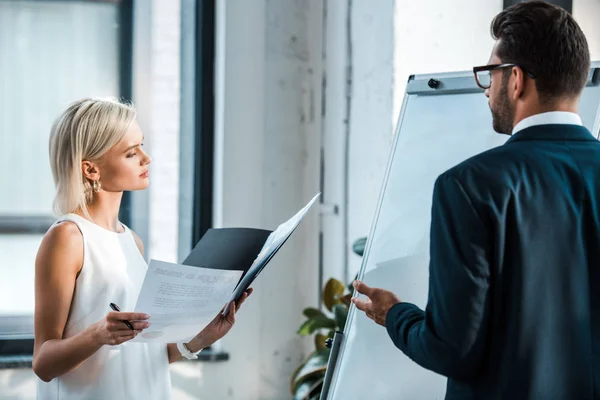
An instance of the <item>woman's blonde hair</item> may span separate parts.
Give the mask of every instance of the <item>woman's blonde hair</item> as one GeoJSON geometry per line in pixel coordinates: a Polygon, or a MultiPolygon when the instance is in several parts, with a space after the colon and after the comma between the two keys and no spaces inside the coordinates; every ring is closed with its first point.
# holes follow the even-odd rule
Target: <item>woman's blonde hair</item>
{"type": "Polygon", "coordinates": [[[55,214],[62,215],[80,210],[88,216],[87,206],[93,199],[92,183],[84,175],[82,169],[82,161],[98,161],[102,156],[122,139],[136,117],[136,113],[132,104],[125,104],[114,99],[93,99],[87,98],[72,103],[55,121],[51,130],[49,146],[50,160],[56,191],[53,207],[55,214]]]}

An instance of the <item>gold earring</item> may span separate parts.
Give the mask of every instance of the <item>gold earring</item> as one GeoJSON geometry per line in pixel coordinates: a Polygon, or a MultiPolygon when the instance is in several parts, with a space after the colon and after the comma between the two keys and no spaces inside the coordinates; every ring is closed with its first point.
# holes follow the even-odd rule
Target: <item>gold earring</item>
{"type": "Polygon", "coordinates": [[[101,183],[98,179],[97,181],[93,181],[93,191],[97,193],[100,192],[101,188],[101,183]]]}

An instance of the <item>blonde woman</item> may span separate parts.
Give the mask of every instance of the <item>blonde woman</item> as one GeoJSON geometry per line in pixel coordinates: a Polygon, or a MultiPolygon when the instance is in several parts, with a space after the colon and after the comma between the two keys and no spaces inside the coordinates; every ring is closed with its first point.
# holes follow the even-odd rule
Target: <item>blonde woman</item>
{"type": "Polygon", "coordinates": [[[50,140],[50,162],[56,187],[55,210],[61,216],[46,234],[40,246],[36,261],[35,294],[35,342],[33,368],[38,378],[38,398],[44,400],[83,399],[114,400],[137,399],[170,399],[171,386],[168,364],[182,358],[194,358],[195,354],[224,336],[235,323],[235,312],[251,292],[247,291],[237,304],[232,304],[228,317],[218,316],[188,344],[167,344],[127,343],[152,323],[147,315],[125,311],[134,308],[147,266],[143,257],[143,244],[137,235],[117,220],[123,191],[144,189],[148,186],[150,157],[143,149],[143,134],[136,121],[133,107],[111,100],[84,99],[69,106],[53,125],[50,140]],[[109,303],[116,303],[124,312],[117,312],[109,309],[109,303]],[[123,321],[134,321],[132,330],[123,321]]]}

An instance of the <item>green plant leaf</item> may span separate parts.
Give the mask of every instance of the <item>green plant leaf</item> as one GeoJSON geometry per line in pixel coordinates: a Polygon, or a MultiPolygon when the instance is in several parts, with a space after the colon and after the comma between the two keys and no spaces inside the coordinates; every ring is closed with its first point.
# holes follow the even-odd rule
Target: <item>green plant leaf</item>
{"type": "Polygon", "coordinates": [[[333,278],[331,278],[326,284],[323,293],[323,302],[329,311],[332,311],[332,307],[336,304],[340,303],[339,297],[343,294],[345,290],[345,286],[339,281],[333,278]]]}
{"type": "Polygon", "coordinates": [[[336,322],[337,328],[341,331],[345,330],[344,329],[348,314],[348,308],[343,304],[338,304],[333,307],[333,309],[334,317],[336,322]]]}
{"type": "Polygon", "coordinates": [[[307,336],[311,334],[312,332],[312,326],[314,325],[314,321],[312,320],[307,320],[302,324],[297,332],[297,334],[301,335],[302,336],[307,336]]]}
{"type": "Polygon", "coordinates": [[[311,334],[320,329],[335,329],[336,325],[336,321],[323,315],[318,315],[313,318],[309,319],[302,324],[297,333],[302,336],[307,336],[311,334]]]}
{"type": "Polygon", "coordinates": [[[293,400],[306,400],[319,399],[323,384],[324,378],[313,378],[305,381],[299,385],[294,394],[293,400]]]}
{"type": "Polygon", "coordinates": [[[303,315],[310,319],[319,316],[326,316],[321,311],[315,308],[312,308],[308,307],[310,308],[305,308],[303,311],[303,315]]]}
{"type": "Polygon", "coordinates": [[[292,392],[293,396],[293,400],[305,400],[309,394],[313,384],[319,380],[320,379],[316,378],[314,379],[310,379],[303,382],[299,385],[298,386],[295,391],[292,392]]]}
{"type": "Polygon", "coordinates": [[[329,347],[321,350],[317,350],[310,354],[306,360],[293,375],[292,382],[291,393],[295,394],[301,384],[308,380],[316,379],[320,379],[324,377],[329,357],[330,351],[329,347]]]}
{"type": "Polygon", "coordinates": [[[318,333],[315,336],[315,346],[317,350],[321,350],[327,348],[326,344],[325,343],[328,338],[328,337],[322,334],[318,333]]]}
{"type": "Polygon", "coordinates": [[[298,366],[293,373],[290,378],[290,393],[293,394],[297,386],[295,383],[295,381],[296,377],[305,364],[303,363],[298,366]]]}
{"type": "Polygon", "coordinates": [[[298,331],[298,334],[305,336],[312,332],[305,331],[311,326],[315,323],[308,322],[312,319],[319,318],[328,318],[321,311],[315,308],[310,307],[303,310],[303,315],[308,318],[309,321],[306,321],[301,325],[298,331]]]}
{"type": "Polygon", "coordinates": [[[354,241],[353,245],[353,249],[354,253],[362,257],[364,254],[366,243],[367,241],[367,237],[363,237],[354,241]]]}

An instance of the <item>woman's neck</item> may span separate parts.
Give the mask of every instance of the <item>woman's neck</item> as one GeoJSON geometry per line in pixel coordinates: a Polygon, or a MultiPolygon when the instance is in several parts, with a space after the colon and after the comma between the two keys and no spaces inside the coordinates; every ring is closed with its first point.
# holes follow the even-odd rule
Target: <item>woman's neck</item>
{"type": "Polygon", "coordinates": [[[116,232],[122,232],[123,228],[118,219],[121,201],[122,199],[122,192],[106,192],[102,191],[98,193],[94,193],[94,201],[87,206],[89,216],[94,223],[108,230],[116,232]]]}

